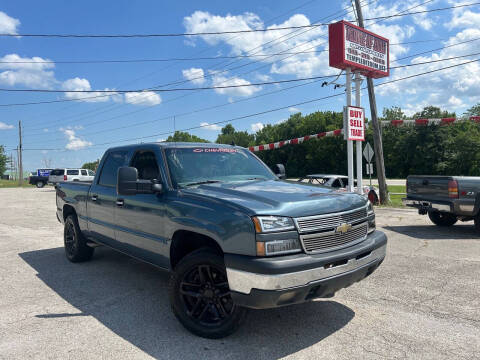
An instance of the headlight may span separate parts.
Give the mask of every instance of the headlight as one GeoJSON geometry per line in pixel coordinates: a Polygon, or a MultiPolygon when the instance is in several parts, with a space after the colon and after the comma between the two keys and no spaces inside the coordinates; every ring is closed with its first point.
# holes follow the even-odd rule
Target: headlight
{"type": "Polygon", "coordinates": [[[260,216],[256,217],[253,217],[253,221],[255,226],[256,233],[265,233],[270,232],[291,230],[295,229],[295,227],[292,219],[288,217],[272,216],[260,216]]]}
{"type": "Polygon", "coordinates": [[[269,256],[287,254],[293,253],[297,253],[301,251],[301,248],[298,239],[294,238],[290,239],[276,240],[264,242],[257,241],[256,245],[257,251],[257,256],[269,256]]]}

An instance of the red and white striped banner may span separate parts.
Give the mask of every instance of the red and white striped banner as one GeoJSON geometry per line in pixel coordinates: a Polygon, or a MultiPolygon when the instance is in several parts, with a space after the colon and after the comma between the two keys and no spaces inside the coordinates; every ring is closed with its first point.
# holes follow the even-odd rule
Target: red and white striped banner
{"type": "MultiPolygon", "coordinates": [[[[424,118],[412,120],[402,120],[382,121],[382,126],[396,126],[409,125],[424,126],[434,124],[439,125],[446,125],[457,122],[470,120],[480,124],[480,116],[472,116],[468,118],[431,118],[433,119],[424,118]]],[[[343,129],[338,129],[332,131],[309,135],[303,137],[286,140],[277,142],[249,147],[250,151],[254,152],[277,149],[286,145],[293,144],[299,144],[311,139],[336,136],[343,134],[343,129]]]]}
{"type": "Polygon", "coordinates": [[[472,116],[468,118],[456,118],[452,117],[448,118],[423,118],[411,120],[402,120],[382,121],[382,126],[394,126],[411,125],[422,126],[435,124],[436,125],[446,125],[457,122],[470,120],[475,122],[480,123],[480,116],[472,116]]]}
{"type": "Polygon", "coordinates": [[[343,134],[343,129],[338,129],[332,131],[319,133],[302,137],[286,140],[268,144],[266,144],[250,147],[248,148],[252,152],[256,152],[266,150],[270,150],[277,149],[286,145],[291,144],[299,144],[311,139],[336,136],[343,134]]]}

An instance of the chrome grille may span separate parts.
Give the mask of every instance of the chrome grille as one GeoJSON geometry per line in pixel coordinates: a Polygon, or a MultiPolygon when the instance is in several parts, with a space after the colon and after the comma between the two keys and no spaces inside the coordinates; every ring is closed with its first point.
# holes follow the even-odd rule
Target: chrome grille
{"type": "Polygon", "coordinates": [[[362,207],[362,208],[351,211],[344,212],[340,213],[321,215],[298,218],[294,219],[298,230],[301,233],[330,229],[337,227],[344,223],[354,223],[366,220],[367,216],[367,211],[366,207],[362,207]]]}
{"type": "Polygon", "coordinates": [[[345,233],[338,233],[334,230],[304,235],[300,235],[300,239],[304,248],[307,253],[312,253],[329,251],[352,242],[363,240],[367,236],[368,226],[366,221],[362,223],[354,226],[350,230],[345,233]]]}

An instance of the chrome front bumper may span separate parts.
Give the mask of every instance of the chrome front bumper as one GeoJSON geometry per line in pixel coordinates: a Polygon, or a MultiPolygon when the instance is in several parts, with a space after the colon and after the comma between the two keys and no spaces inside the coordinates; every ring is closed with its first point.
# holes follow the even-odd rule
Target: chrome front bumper
{"type": "Polygon", "coordinates": [[[280,274],[259,274],[235,269],[227,267],[227,274],[230,290],[245,294],[250,294],[252,289],[267,290],[281,290],[296,287],[306,286],[310,283],[320,281],[335,276],[350,272],[367,265],[383,259],[386,254],[386,244],[373,250],[370,254],[359,258],[354,257],[339,265],[324,266],[302,271],[280,274]]]}

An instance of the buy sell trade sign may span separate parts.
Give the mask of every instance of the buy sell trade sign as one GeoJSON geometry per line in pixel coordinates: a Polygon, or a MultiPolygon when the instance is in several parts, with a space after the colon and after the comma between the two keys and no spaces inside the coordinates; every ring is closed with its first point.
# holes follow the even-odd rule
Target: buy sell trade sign
{"type": "Polygon", "coordinates": [[[345,127],[344,125],[345,133],[345,139],[350,140],[365,141],[364,114],[365,113],[364,108],[352,106],[344,106],[344,115],[345,127]]]}

